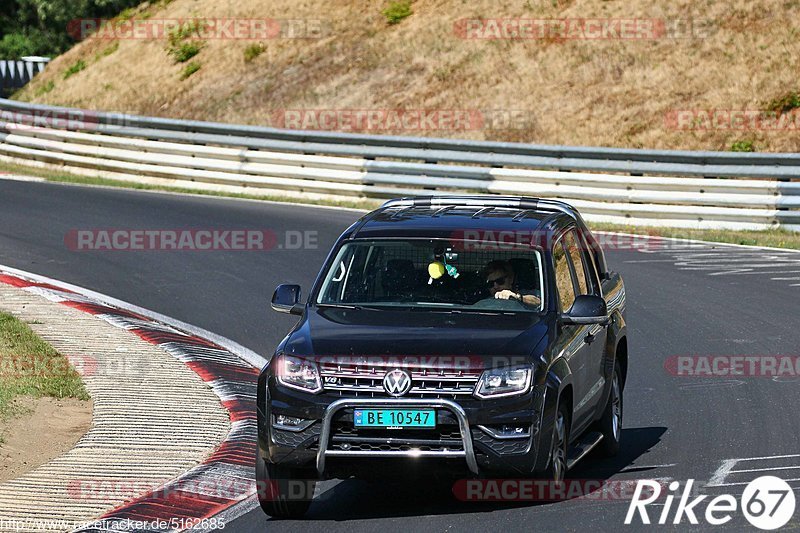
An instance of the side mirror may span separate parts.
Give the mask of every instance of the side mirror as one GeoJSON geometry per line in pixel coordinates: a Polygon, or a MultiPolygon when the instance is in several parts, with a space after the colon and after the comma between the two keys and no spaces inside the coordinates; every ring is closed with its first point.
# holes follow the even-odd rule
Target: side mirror
{"type": "Polygon", "coordinates": [[[593,295],[580,295],[575,300],[570,310],[561,317],[563,323],[577,325],[606,325],[610,323],[610,318],[608,315],[606,301],[601,297],[593,295]]]}
{"type": "Polygon", "coordinates": [[[281,284],[276,289],[272,297],[271,304],[272,309],[279,312],[300,315],[303,313],[304,307],[300,302],[301,289],[299,285],[281,284]]]}

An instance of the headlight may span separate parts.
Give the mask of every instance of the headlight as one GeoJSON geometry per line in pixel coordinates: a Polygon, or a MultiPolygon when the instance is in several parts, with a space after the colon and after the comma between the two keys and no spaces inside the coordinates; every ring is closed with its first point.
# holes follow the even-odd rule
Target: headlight
{"type": "Polygon", "coordinates": [[[475,396],[479,398],[490,398],[517,395],[526,392],[530,387],[532,375],[532,367],[517,367],[493,369],[484,371],[479,380],[475,392],[475,396]]]}
{"type": "Polygon", "coordinates": [[[312,393],[319,393],[322,389],[322,384],[318,368],[316,364],[299,358],[287,355],[280,355],[276,363],[275,372],[279,383],[288,387],[301,390],[312,393]]]}

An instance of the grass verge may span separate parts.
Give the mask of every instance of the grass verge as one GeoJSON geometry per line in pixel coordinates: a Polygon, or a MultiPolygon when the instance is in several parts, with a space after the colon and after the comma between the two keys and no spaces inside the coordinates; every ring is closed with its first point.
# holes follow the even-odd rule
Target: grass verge
{"type": "MultiPolygon", "coordinates": [[[[41,177],[49,181],[66,183],[182,193],[207,196],[228,197],[289,203],[320,205],[370,210],[379,206],[382,202],[376,199],[331,200],[325,199],[306,199],[287,196],[231,193],[212,191],[205,191],[176,187],[112,180],[99,177],[88,177],[75,175],[65,172],[8,163],[0,161],[0,172],[41,177]]],[[[676,238],[745,245],[793,249],[800,249],[800,234],[779,229],[754,231],[713,230],[666,228],[650,226],[635,226],[605,223],[590,223],[590,227],[597,231],[606,231],[676,238]]]]}
{"type": "MultiPolygon", "coordinates": [[[[0,422],[22,414],[12,401],[18,396],[69,398],[88,400],[89,396],[79,375],[64,357],[34,333],[27,324],[6,313],[0,312],[0,422]]],[[[4,437],[0,434],[0,445],[4,437]]]]}
{"type": "Polygon", "coordinates": [[[800,233],[791,232],[779,229],[754,231],[734,230],[724,230],[669,228],[646,226],[632,226],[603,223],[588,223],[593,231],[605,231],[656,236],[687,240],[696,240],[743,245],[793,249],[800,249],[800,233]]]}

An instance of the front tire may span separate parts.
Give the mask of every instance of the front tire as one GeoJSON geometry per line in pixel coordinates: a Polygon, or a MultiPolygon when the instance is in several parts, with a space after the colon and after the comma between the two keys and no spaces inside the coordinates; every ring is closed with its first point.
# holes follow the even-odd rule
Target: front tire
{"type": "Polygon", "coordinates": [[[311,471],[285,467],[265,462],[257,451],[256,458],[256,472],[257,492],[260,505],[262,509],[267,515],[277,518],[302,518],[310,507],[317,481],[311,471]]]}
{"type": "Polygon", "coordinates": [[[616,456],[620,448],[622,427],[623,407],[623,391],[620,365],[616,361],[612,380],[611,389],[607,403],[602,417],[599,423],[599,429],[603,435],[603,439],[598,447],[601,454],[606,457],[611,457],[616,456]]]}
{"type": "Polygon", "coordinates": [[[560,401],[553,430],[553,440],[550,455],[549,464],[545,474],[547,479],[556,483],[560,483],[564,481],[567,470],[567,454],[569,439],[569,413],[566,406],[560,401]]]}

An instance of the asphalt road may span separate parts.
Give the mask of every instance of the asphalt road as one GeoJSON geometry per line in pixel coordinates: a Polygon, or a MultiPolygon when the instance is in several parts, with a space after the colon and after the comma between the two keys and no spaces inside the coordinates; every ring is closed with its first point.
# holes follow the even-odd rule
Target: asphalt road
{"type": "MultiPolygon", "coordinates": [[[[748,249],[686,246],[670,250],[641,251],[613,250],[606,253],[610,264],[624,276],[627,289],[631,364],[627,387],[622,452],[615,460],[588,462],[571,472],[574,479],[642,479],[716,481],[707,493],[741,495],[743,483],[766,473],[788,479],[800,479],[800,397],[797,379],[675,377],[665,370],[665,360],[675,355],[797,355],[800,344],[797,297],[800,292],[800,254],[758,252],[748,249]]],[[[293,319],[270,311],[268,301],[276,283],[295,282],[308,289],[336,236],[359,216],[357,212],[220,199],[0,180],[0,263],[77,284],[211,330],[266,355],[290,327],[293,319]],[[65,244],[65,236],[74,230],[109,229],[242,229],[274,231],[282,244],[286,232],[313,232],[319,245],[300,250],[276,249],[264,252],[196,251],[183,252],[73,251],[65,244]]],[[[507,531],[613,529],[622,526],[628,502],[575,500],[550,504],[483,504],[456,502],[445,486],[410,484],[346,482],[327,482],[304,521],[269,521],[259,509],[227,525],[226,531],[397,531],[502,530],[507,531]]],[[[739,517],[726,527],[743,530],[747,524],[739,517]]],[[[800,530],[797,517],[789,526],[800,530]]],[[[661,506],[650,516],[655,522],[661,506]]]]}

